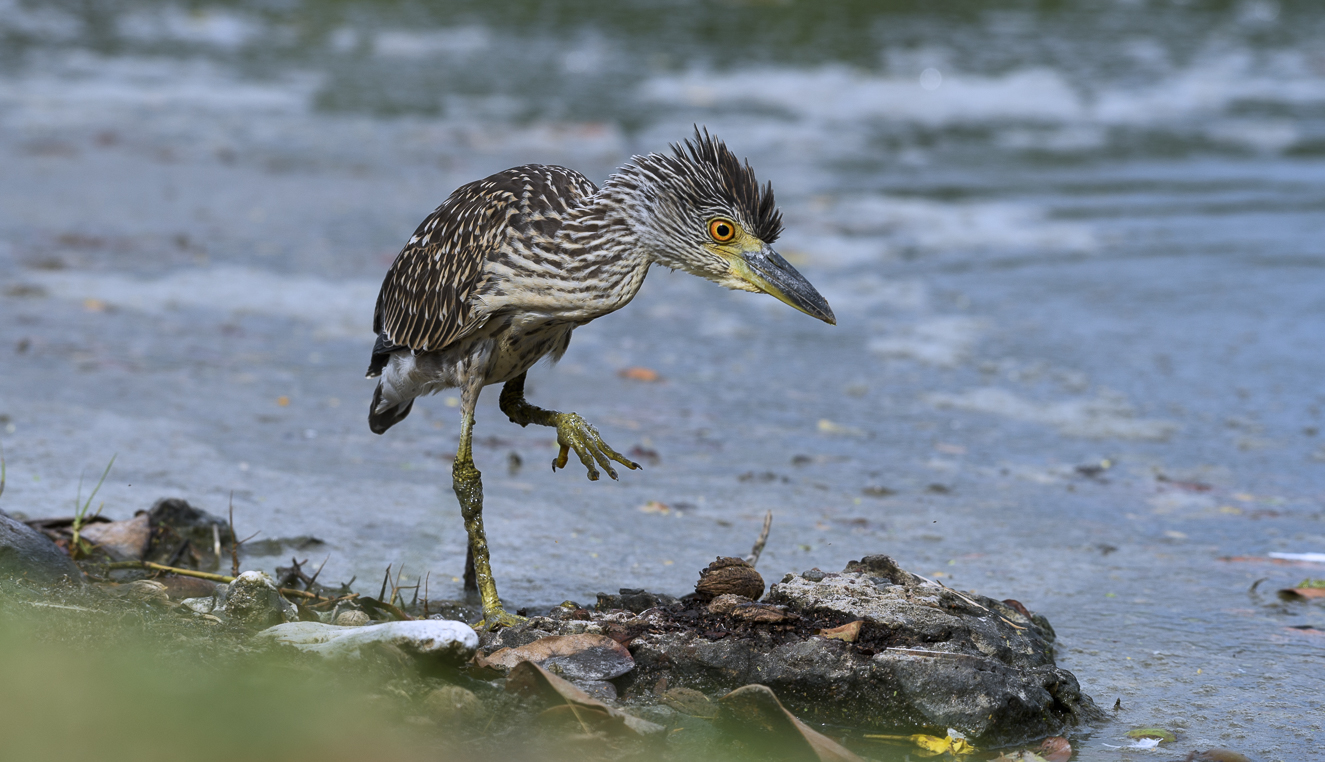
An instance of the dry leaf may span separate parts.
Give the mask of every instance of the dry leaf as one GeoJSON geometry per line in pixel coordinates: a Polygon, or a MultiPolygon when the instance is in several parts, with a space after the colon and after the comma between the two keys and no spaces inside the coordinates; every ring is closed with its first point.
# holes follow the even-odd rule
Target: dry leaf
{"type": "Polygon", "coordinates": [[[665,730],[663,726],[630,715],[592,698],[584,691],[568,681],[549,672],[533,662],[523,661],[513,667],[507,677],[506,690],[538,698],[552,705],[554,709],[564,705],[571,708],[544,713],[545,718],[556,718],[565,714],[586,725],[591,721],[597,722],[595,729],[622,732],[628,731],[641,736],[659,733],[665,730]]]}
{"type": "Polygon", "coordinates": [[[649,368],[637,366],[633,366],[619,370],[618,375],[625,379],[646,382],[654,382],[659,381],[661,377],[658,372],[649,368]]]}
{"type": "Polygon", "coordinates": [[[1176,739],[1175,735],[1171,732],[1161,728],[1140,728],[1128,731],[1125,735],[1129,738],[1138,740],[1143,739],[1155,739],[1161,742],[1166,742],[1173,743],[1176,739]]]}
{"type": "Polygon", "coordinates": [[[549,636],[516,648],[502,648],[488,655],[475,657],[478,666],[507,671],[522,662],[535,662],[554,672],[571,679],[590,680],[609,680],[624,674],[634,667],[634,661],[629,651],[619,642],[603,635],[584,633],[572,635],[549,636]]]}
{"type": "Polygon", "coordinates": [[[818,630],[817,634],[826,638],[841,640],[850,643],[856,641],[859,636],[863,622],[863,620],[858,620],[838,627],[818,630]]]}
{"type": "Polygon", "coordinates": [[[772,690],[765,686],[756,684],[742,687],[719,699],[722,706],[721,717],[727,723],[746,730],[755,731],[757,742],[778,750],[778,758],[814,760],[818,762],[864,762],[858,756],[836,742],[812,729],[785,709],[772,690]]]}
{"type": "Polygon", "coordinates": [[[959,735],[950,735],[941,737],[923,734],[899,735],[868,734],[863,737],[872,740],[907,741],[916,745],[921,749],[920,756],[934,756],[939,754],[966,755],[977,751],[976,747],[963,737],[959,735]]]}

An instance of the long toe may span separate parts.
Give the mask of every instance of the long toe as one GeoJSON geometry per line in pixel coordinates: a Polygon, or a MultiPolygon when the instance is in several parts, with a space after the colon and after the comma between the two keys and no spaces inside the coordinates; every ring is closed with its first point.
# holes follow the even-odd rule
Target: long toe
{"type": "Polygon", "coordinates": [[[527,621],[526,618],[506,612],[503,608],[498,607],[491,609],[485,609],[483,619],[472,626],[476,630],[484,630],[495,631],[505,627],[512,627],[527,621]]]}

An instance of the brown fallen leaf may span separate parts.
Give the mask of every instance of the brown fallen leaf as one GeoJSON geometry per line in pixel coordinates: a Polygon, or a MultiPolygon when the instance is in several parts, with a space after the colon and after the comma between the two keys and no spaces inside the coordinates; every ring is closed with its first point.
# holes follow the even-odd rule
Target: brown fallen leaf
{"type": "Polygon", "coordinates": [[[771,758],[806,760],[813,762],[864,762],[858,756],[836,742],[812,729],[785,709],[772,690],[765,686],[756,684],[742,687],[720,698],[720,720],[726,725],[752,733],[750,741],[767,749],[771,758]]]}
{"type": "Polygon", "coordinates": [[[509,671],[522,662],[533,662],[571,679],[590,680],[609,680],[630,671],[635,665],[630,653],[620,642],[604,635],[581,633],[581,634],[545,637],[523,646],[502,648],[490,654],[477,656],[475,660],[478,667],[509,671]]]}
{"type": "Polygon", "coordinates": [[[835,639],[850,643],[854,642],[859,638],[863,620],[858,620],[833,628],[821,629],[815,634],[831,639],[835,639]]]}
{"type": "Polygon", "coordinates": [[[622,369],[618,371],[618,376],[624,379],[646,382],[656,382],[662,379],[656,370],[639,366],[630,366],[622,369]]]}
{"type": "Polygon", "coordinates": [[[549,672],[533,662],[524,661],[515,665],[507,675],[506,690],[540,700],[551,705],[543,715],[545,719],[553,720],[563,717],[574,720],[591,729],[619,733],[627,732],[642,736],[664,732],[664,727],[626,713],[592,698],[584,691],[568,681],[549,672]]]}

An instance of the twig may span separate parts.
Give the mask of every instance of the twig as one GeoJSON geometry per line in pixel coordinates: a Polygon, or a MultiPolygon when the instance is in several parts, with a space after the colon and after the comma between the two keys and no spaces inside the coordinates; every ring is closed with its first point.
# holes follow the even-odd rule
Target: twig
{"type": "Polygon", "coordinates": [[[429,590],[428,585],[430,578],[430,571],[428,571],[424,583],[424,598],[423,605],[425,618],[429,618],[430,614],[428,604],[429,590]]]}
{"type": "Polygon", "coordinates": [[[369,608],[376,608],[389,613],[400,620],[413,620],[410,616],[401,609],[390,603],[384,602],[379,599],[360,597],[359,602],[369,608]]]}
{"type": "Polygon", "coordinates": [[[752,549],[751,553],[745,559],[751,567],[755,566],[766,544],[770,532],[773,514],[770,509],[766,515],[761,532],[752,549]]]}
{"type": "Polygon", "coordinates": [[[377,600],[380,600],[385,597],[387,584],[390,580],[391,565],[389,564],[386,570],[383,582],[377,600]]]}
{"type": "Polygon", "coordinates": [[[310,579],[306,583],[306,589],[312,589],[318,577],[325,566],[325,564],[329,559],[329,555],[328,555],[310,579]]]}
{"type": "MultiPolygon", "coordinates": [[[[170,573],[178,575],[197,578],[224,584],[235,582],[235,577],[169,566],[147,561],[123,561],[106,564],[106,570],[137,568],[170,573]]],[[[322,601],[338,601],[356,598],[359,594],[351,594],[335,598],[319,595],[313,592],[287,588],[278,588],[279,592],[283,595],[315,599],[322,601]]]]}
{"type": "Polygon", "coordinates": [[[182,576],[188,576],[225,584],[233,582],[235,577],[174,567],[147,561],[122,561],[120,562],[113,562],[106,565],[107,570],[138,568],[172,573],[182,576]]]}

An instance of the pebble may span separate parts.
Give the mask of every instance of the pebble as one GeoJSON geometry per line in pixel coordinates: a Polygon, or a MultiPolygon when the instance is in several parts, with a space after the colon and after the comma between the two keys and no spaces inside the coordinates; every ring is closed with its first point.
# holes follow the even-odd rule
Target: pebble
{"type": "Polygon", "coordinates": [[[281,596],[273,579],[261,571],[245,571],[219,593],[220,600],[211,613],[224,615],[228,621],[252,629],[269,627],[284,622],[295,622],[299,616],[294,605],[281,596]]]}
{"type": "Polygon", "coordinates": [[[459,726],[482,719],[486,714],[486,708],[480,699],[472,692],[460,686],[448,685],[434,690],[427,694],[423,700],[423,705],[433,719],[444,725],[459,726]]]}
{"type": "Polygon", "coordinates": [[[338,613],[333,623],[337,626],[346,627],[359,627],[368,625],[371,620],[367,613],[360,610],[345,610],[338,613]]]}

